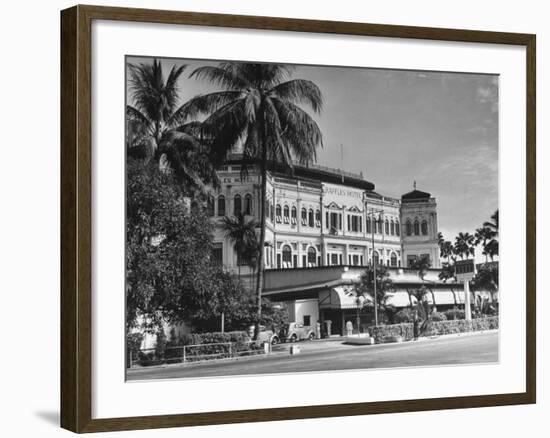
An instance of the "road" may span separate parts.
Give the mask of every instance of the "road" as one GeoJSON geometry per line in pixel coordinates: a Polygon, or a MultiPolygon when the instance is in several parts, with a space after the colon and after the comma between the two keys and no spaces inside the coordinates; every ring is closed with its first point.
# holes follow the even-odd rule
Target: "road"
{"type": "Polygon", "coordinates": [[[316,341],[299,343],[303,353],[296,355],[288,355],[288,346],[278,347],[280,351],[268,356],[262,356],[231,361],[222,361],[214,363],[204,363],[185,366],[177,365],[162,367],[134,369],[128,372],[127,380],[138,380],[239,375],[285,373],[318,371],[400,367],[445,365],[498,362],[498,332],[488,333],[393,344],[369,346],[359,346],[347,345],[340,341],[316,341]]]}

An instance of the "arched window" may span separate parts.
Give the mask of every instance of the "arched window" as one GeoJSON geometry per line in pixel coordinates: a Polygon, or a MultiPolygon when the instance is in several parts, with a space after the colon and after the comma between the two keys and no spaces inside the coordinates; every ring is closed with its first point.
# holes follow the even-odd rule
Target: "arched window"
{"type": "Polygon", "coordinates": [[[265,217],[268,218],[270,217],[270,203],[269,199],[266,199],[265,202],[265,217]]]}
{"type": "Polygon", "coordinates": [[[422,235],[428,235],[428,224],[426,220],[423,220],[421,224],[421,229],[422,235]]]}
{"type": "Polygon", "coordinates": [[[415,235],[419,235],[420,233],[420,228],[418,220],[415,220],[414,225],[414,233],[415,235]]]}
{"type": "Polygon", "coordinates": [[[292,251],[290,246],[288,245],[284,245],[282,249],[282,254],[283,268],[288,268],[292,267],[292,251]]]}
{"type": "Polygon", "coordinates": [[[321,227],[321,214],[320,210],[317,209],[315,213],[315,226],[317,227],[321,227]]]}
{"type": "Polygon", "coordinates": [[[276,222],[280,223],[282,220],[282,212],[281,205],[279,204],[277,204],[275,210],[275,216],[276,222]]]}
{"type": "Polygon", "coordinates": [[[393,220],[393,218],[390,223],[390,233],[391,235],[395,235],[395,224],[393,220]]]}
{"type": "Polygon", "coordinates": [[[242,210],[242,203],[241,196],[237,194],[237,195],[234,196],[234,215],[237,216],[241,214],[242,210]]]}
{"type": "Polygon", "coordinates": [[[310,227],[314,227],[314,213],[312,209],[310,209],[308,215],[308,226],[310,227]]]}
{"type": "Polygon", "coordinates": [[[379,264],[379,255],[377,251],[374,251],[373,256],[373,261],[376,266],[380,265],[379,264]]]}
{"type": "Polygon", "coordinates": [[[297,210],[296,206],[292,206],[291,213],[291,223],[294,225],[296,225],[297,221],[297,210]]]}
{"type": "Polygon", "coordinates": [[[213,196],[208,196],[207,201],[207,214],[210,216],[214,216],[214,200],[213,196]]]}
{"type": "Polygon", "coordinates": [[[245,197],[244,210],[244,214],[247,215],[251,215],[252,213],[252,197],[250,194],[246,194],[245,197]]]}
{"type": "Polygon", "coordinates": [[[377,230],[375,231],[379,234],[382,234],[382,219],[380,218],[378,218],[376,222],[377,227],[376,225],[377,230]]]}
{"type": "Polygon", "coordinates": [[[218,197],[217,204],[218,216],[225,216],[226,212],[225,196],[221,195],[218,197]]]}
{"type": "Polygon", "coordinates": [[[392,267],[397,267],[397,257],[395,253],[393,252],[391,253],[390,262],[392,267]]]}
{"type": "Polygon", "coordinates": [[[307,225],[307,210],[304,208],[302,208],[301,211],[301,217],[302,225],[307,225]]]}
{"type": "Polygon", "coordinates": [[[412,226],[410,220],[407,220],[406,225],[406,234],[407,236],[411,236],[412,234],[412,226]]]}
{"type": "Polygon", "coordinates": [[[366,224],[366,230],[367,234],[371,234],[372,232],[372,225],[371,218],[369,217],[367,217],[366,224]]]}
{"type": "Polygon", "coordinates": [[[287,224],[290,222],[290,210],[288,205],[285,205],[283,208],[283,221],[286,225],[287,224]]]}
{"type": "Polygon", "coordinates": [[[389,229],[389,222],[386,218],[385,223],[385,234],[388,235],[389,235],[390,230],[389,229]]]}
{"type": "Polygon", "coordinates": [[[400,226],[399,221],[396,221],[395,223],[395,227],[396,235],[399,236],[400,236],[400,226]]]}
{"type": "Polygon", "coordinates": [[[316,266],[317,253],[315,248],[311,247],[309,247],[307,253],[307,259],[308,267],[311,267],[316,266]]]}

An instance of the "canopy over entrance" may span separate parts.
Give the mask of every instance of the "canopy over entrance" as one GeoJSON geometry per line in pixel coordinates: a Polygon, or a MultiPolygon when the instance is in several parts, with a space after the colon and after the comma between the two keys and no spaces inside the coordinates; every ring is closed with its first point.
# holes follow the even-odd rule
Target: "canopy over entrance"
{"type": "Polygon", "coordinates": [[[319,305],[320,309],[353,309],[360,308],[369,303],[372,303],[372,299],[370,296],[366,297],[362,296],[357,297],[355,293],[355,288],[352,286],[338,286],[329,289],[321,290],[319,293],[319,305]]]}

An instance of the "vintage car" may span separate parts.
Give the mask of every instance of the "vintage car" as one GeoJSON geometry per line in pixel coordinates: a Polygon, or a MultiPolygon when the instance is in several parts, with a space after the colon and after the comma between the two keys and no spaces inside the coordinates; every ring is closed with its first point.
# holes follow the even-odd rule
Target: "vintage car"
{"type": "MultiPolygon", "coordinates": [[[[276,345],[276,344],[280,343],[280,339],[278,335],[273,331],[268,329],[264,326],[260,325],[259,341],[262,343],[264,342],[268,342],[272,345],[276,345]]],[[[248,333],[251,339],[253,339],[254,333],[254,326],[249,326],[248,333]]]]}
{"type": "Polygon", "coordinates": [[[292,322],[286,325],[279,333],[279,338],[286,341],[293,342],[304,340],[312,340],[316,338],[315,330],[310,326],[304,326],[302,323],[292,322]]]}

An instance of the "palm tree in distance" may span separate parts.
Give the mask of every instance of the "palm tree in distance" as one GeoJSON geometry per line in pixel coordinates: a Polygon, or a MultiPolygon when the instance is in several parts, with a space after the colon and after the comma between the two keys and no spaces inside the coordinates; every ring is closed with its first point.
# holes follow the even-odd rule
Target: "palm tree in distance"
{"type": "Polygon", "coordinates": [[[179,99],[178,81],[187,65],[174,65],[165,77],[161,61],[153,59],[152,63],[128,64],[130,104],[126,105],[127,135],[127,155],[148,160],[155,158],[161,169],[173,171],[178,181],[188,188],[189,193],[196,189],[203,193],[207,191],[206,184],[218,185],[212,150],[205,142],[200,142],[196,135],[201,124],[196,121],[184,124],[185,119],[181,117],[181,111],[185,104],[178,107],[179,99]]]}
{"type": "Polygon", "coordinates": [[[496,210],[491,217],[491,221],[484,222],[483,227],[487,228],[493,232],[493,237],[487,243],[484,248],[485,253],[493,260],[495,256],[498,256],[499,252],[499,243],[498,239],[499,235],[499,210],[496,210]]]}
{"type": "Polygon", "coordinates": [[[256,228],[258,225],[256,220],[252,217],[248,217],[240,213],[236,216],[228,217],[223,217],[222,229],[225,233],[225,236],[233,243],[238,259],[238,273],[240,277],[242,262],[245,261],[248,263],[254,259],[254,254],[257,250],[256,228]]]}
{"type": "Polygon", "coordinates": [[[489,244],[493,241],[496,235],[495,232],[491,228],[484,226],[485,227],[478,228],[475,233],[475,239],[474,243],[477,247],[477,245],[481,245],[482,249],[482,253],[485,257],[487,262],[491,248],[489,244]]]}
{"type": "Polygon", "coordinates": [[[497,209],[491,216],[491,221],[483,222],[483,226],[488,228],[495,232],[495,236],[499,236],[499,210],[497,209]]]}
{"type": "Polygon", "coordinates": [[[467,232],[459,232],[458,236],[456,236],[455,241],[454,248],[455,254],[459,256],[462,260],[465,258],[469,258],[470,255],[474,256],[475,252],[475,245],[474,247],[475,240],[474,236],[467,232]]]}
{"type": "MultiPolygon", "coordinates": [[[[416,295],[417,299],[422,299],[426,292],[425,277],[429,270],[431,266],[431,262],[429,256],[425,255],[415,259],[411,265],[411,268],[417,271],[418,275],[422,281],[422,285],[415,295],[416,295]]],[[[436,306],[435,295],[432,289],[430,288],[430,292],[432,296],[433,305],[436,306]]]]}
{"type": "Polygon", "coordinates": [[[316,113],[320,113],[323,101],[320,89],[311,81],[300,79],[289,79],[294,67],[287,65],[227,62],[223,62],[215,66],[202,66],[193,71],[191,77],[206,80],[221,87],[220,91],[194,97],[174,116],[179,122],[200,115],[207,116],[201,126],[201,134],[212,139],[212,148],[220,154],[234,150],[238,147],[242,148],[243,161],[240,175],[245,176],[250,165],[259,164],[261,185],[259,253],[258,257],[256,287],[257,303],[256,340],[259,333],[260,324],[264,266],[265,224],[266,220],[265,207],[268,165],[279,165],[292,172],[294,160],[305,166],[316,159],[316,149],[322,145],[322,134],[316,122],[300,105],[306,105],[316,113]]]}

